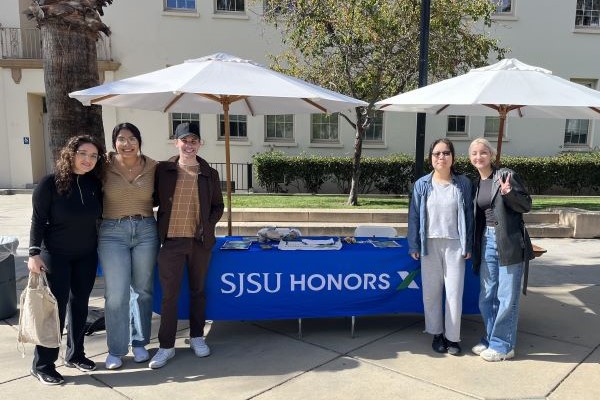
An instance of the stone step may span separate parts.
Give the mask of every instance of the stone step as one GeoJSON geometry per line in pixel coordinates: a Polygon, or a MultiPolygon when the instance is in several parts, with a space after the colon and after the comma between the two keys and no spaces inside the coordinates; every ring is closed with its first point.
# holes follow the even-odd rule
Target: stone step
{"type": "MultiPolygon", "coordinates": [[[[265,208],[239,208],[237,209],[232,209],[232,222],[258,222],[262,221],[285,222],[291,221],[300,222],[338,222],[341,220],[353,223],[403,223],[407,222],[408,210],[404,209],[379,210],[373,209],[311,209],[285,208],[281,209],[265,208]]],[[[222,222],[227,220],[227,212],[226,210],[221,220],[222,222]]]]}
{"type": "MultiPolygon", "coordinates": [[[[365,209],[331,209],[327,210],[319,209],[298,209],[294,208],[282,209],[243,208],[244,209],[232,209],[232,222],[258,222],[267,221],[277,223],[287,223],[313,222],[332,223],[343,221],[350,223],[364,224],[369,223],[406,223],[408,219],[408,209],[387,209],[383,210],[365,209]]],[[[525,213],[524,218],[526,223],[559,223],[559,212],[544,212],[525,213]]],[[[227,222],[226,212],[220,222],[227,222]]]]}
{"type": "MultiPolygon", "coordinates": [[[[259,229],[270,226],[279,227],[293,227],[299,229],[303,235],[314,236],[326,235],[339,236],[352,236],[357,225],[367,225],[390,226],[396,229],[399,236],[406,236],[407,230],[408,209],[402,209],[280,209],[247,208],[232,210],[232,235],[254,236],[259,229]]],[[[564,210],[553,210],[533,212],[523,215],[531,237],[563,238],[570,237],[597,237],[598,234],[586,232],[578,236],[574,215],[578,217],[585,217],[586,224],[578,223],[590,230],[589,225],[594,225],[599,216],[597,212],[574,212],[566,214],[564,210]]],[[[217,235],[227,235],[227,216],[226,212],[217,226],[217,235]]]]}
{"type": "MultiPolygon", "coordinates": [[[[354,224],[346,222],[290,222],[286,223],[269,221],[255,221],[253,222],[232,222],[232,234],[235,236],[255,236],[260,229],[266,227],[282,227],[299,229],[303,235],[310,236],[353,236],[355,228],[359,225],[375,226],[390,226],[396,229],[399,236],[406,236],[407,232],[407,223],[366,223],[354,224]]],[[[570,226],[550,223],[546,223],[532,224],[528,223],[527,228],[531,237],[536,238],[569,238],[574,236],[574,228],[570,226]]],[[[222,236],[227,235],[227,226],[226,222],[219,222],[217,226],[216,234],[222,236]]]]}
{"type": "Polygon", "coordinates": [[[574,235],[574,227],[560,224],[556,223],[537,223],[535,224],[526,224],[527,229],[531,238],[572,238],[574,235]]]}
{"type": "MultiPolygon", "coordinates": [[[[232,235],[237,236],[255,236],[260,229],[266,227],[294,228],[299,229],[303,236],[353,236],[355,228],[359,225],[376,226],[390,226],[395,228],[399,236],[406,236],[407,232],[407,223],[360,223],[338,222],[271,222],[258,221],[250,222],[232,222],[232,235]]],[[[227,223],[222,221],[217,224],[216,235],[227,235],[227,223]]]]}

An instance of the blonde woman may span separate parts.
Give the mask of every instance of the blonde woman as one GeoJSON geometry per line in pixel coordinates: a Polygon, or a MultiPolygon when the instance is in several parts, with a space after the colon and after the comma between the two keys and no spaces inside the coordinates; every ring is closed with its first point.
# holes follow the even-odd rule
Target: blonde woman
{"type": "Polygon", "coordinates": [[[522,214],[528,212],[531,207],[531,198],[527,192],[519,175],[508,168],[498,168],[491,163],[495,156],[495,150],[485,138],[478,138],[471,143],[469,149],[470,161],[480,174],[474,185],[476,189],[475,200],[475,232],[473,250],[473,269],[480,274],[480,286],[479,307],[485,327],[485,335],[472,351],[487,361],[499,361],[514,358],[515,351],[520,294],[520,290],[524,269],[533,255],[530,242],[525,230],[522,214]]]}

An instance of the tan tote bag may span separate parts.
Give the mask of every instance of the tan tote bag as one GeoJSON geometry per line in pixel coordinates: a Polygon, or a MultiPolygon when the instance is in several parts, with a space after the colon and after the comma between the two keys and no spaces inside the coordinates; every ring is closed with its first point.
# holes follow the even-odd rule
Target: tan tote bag
{"type": "Polygon", "coordinates": [[[45,271],[38,274],[30,272],[27,286],[22,293],[20,299],[20,311],[18,337],[17,340],[18,344],[30,343],[46,347],[53,348],[60,347],[61,338],[60,325],[57,301],[55,297],[50,290],[45,271]]]}

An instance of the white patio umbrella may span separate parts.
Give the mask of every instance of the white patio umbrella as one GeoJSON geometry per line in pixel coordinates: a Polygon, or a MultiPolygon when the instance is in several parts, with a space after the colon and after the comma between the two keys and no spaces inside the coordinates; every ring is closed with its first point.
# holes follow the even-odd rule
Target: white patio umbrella
{"type": "Polygon", "coordinates": [[[499,116],[500,120],[496,162],[499,163],[506,117],[555,118],[564,118],[585,119],[600,118],[600,92],[553,75],[549,70],[523,63],[516,59],[505,59],[495,64],[472,70],[466,74],[448,79],[377,102],[379,109],[388,111],[421,112],[439,115],[456,115],[499,116]]]}
{"type": "Polygon", "coordinates": [[[70,93],[69,96],[78,100],[85,105],[98,104],[108,106],[132,108],[165,112],[224,113],[227,197],[228,217],[228,234],[231,235],[231,187],[229,113],[249,115],[320,113],[329,113],[340,112],[367,105],[367,103],[274,71],[253,62],[222,53],[218,53],[201,58],[189,60],[174,66],[137,76],[70,93]]]}

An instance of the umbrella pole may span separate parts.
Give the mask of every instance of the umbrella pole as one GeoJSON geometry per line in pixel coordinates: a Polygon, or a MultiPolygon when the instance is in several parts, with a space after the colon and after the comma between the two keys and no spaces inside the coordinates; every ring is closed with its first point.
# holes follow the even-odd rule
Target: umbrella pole
{"type": "Polygon", "coordinates": [[[500,160],[502,148],[502,143],[505,126],[506,117],[507,115],[507,111],[506,106],[500,106],[499,110],[499,129],[497,147],[496,161],[495,162],[497,167],[500,167],[500,160]]]}
{"type": "Polygon", "coordinates": [[[229,99],[224,99],[222,105],[223,105],[224,115],[225,144],[226,172],[226,181],[227,203],[227,222],[228,236],[232,236],[232,221],[231,198],[231,179],[230,156],[230,137],[229,114],[229,99]]]}

